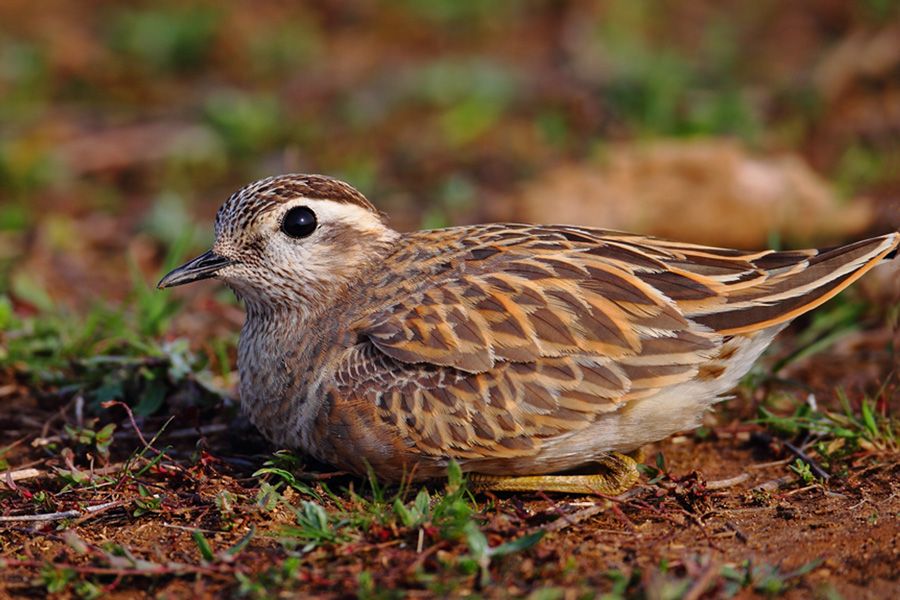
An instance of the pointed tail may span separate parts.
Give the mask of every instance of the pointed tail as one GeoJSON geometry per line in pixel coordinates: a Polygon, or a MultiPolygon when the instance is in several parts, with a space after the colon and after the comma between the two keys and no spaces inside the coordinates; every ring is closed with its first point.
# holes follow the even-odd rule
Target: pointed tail
{"type": "Polygon", "coordinates": [[[830,249],[768,253],[751,262],[759,268],[765,270],[767,276],[760,283],[728,292],[724,303],[709,308],[701,314],[690,315],[692,319],[726,335],[748,333],[789,321],[829,300],[882,261],[896,257],[900,246],[900,231],[830,249]]]}

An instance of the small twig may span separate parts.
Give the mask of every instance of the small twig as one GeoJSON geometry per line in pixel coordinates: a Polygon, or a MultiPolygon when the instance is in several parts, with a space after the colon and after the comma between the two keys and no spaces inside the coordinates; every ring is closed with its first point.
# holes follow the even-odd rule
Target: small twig
{"type": "Polygon", "coordinates": [[[83,510],[73,510],[50,513],[12,516],[0,516],[0,522],[34,522],[51,521],[71,518],[75,518],[93,514],[114,507],[130,503],[130,501],[122,500],[115,501],[87,507],[83,510]]]}
{"type": "Polygon", "coordinates": [[[19,481],[39,477],[45,474],[45,472],[32,468],[26,468],[13,471],[8,471],[3,475],[7,481],[19,481]]]}
{"type": "Polygon", "coordinates": [[[719,547],[715,543],[712,537],[707,530],[704,522],[699,516],[684,509],[680,509],[680,512],[686,516],[686,518],[694,522],[698,527],[708,542],[714,549],[719,550],[719,547]]]}
{"type": "MultiPolygon", "coordinates": [[[[629,530],[633,532],[637,529],[635,525],[631,519],[622,511],[620,504],[610,501],[609,503],[609,507],[613,514],[620,520],[625,523],[629,530]]],[[[607,499],[608,501],[611,499],[607,499]]]]}
{"type": "Polygon", "coordinates": [[[710,562],[698,578],[697,578],[683,597],[683,600],[698,600],[703,594],[706,589],[719,572],[719,565],[715,562],[710,562]]]}
{"type": "MultiPolygon", "coordinates": [[[[600,495],[601,497],[614,502],[614,509],[619,504],[625,504],[650,513],[657,517],[680,527],[684,523],[678,521],[665,512],[641,499],[635,497],[640,493],[653,489],[646,486],[632,488],[632,489],[618,496],[613,497],[600,495]]],[[[635,529],[634,524],[626,517],[626,521],[630,524],[632,532],[635,529]]],[[[621,516],[626,516],[620,510],[621,516]]]]}
{"type": "MultiPolygon", "coordinates": [[[[847,508],[848,511],[852,511],[858,508],[858,507],[862,505],[870,502],[868,498],[864,495],[863,495],[862,499],[857,503],[847,508]]],[[[893,493],[891,497],[892,499],[893,495],[893,493]]]]}
{"type": "MultiPolygon", "coordinates": [[[[24,443],[27,438],[27,435],[23,437],[20,437],[9,444],[4,448],[4,452],[8,452],[14,449],[23,443],[24,443]]],[[[9,431],[7,429],[7,435],[11,435],[9,431]]]]}
{"type": "Polygon", "coordinates": [[[819,484],[815,484],[803,487],[783,493],[782,497],[789,497],[794,495],[800,493],[813,489],[817,489],[821,487],[819,484]]]}
{"type": "Polygon", "coordinates": [[[191,532],[199,531],[205,534],[209,534],[211,535],[221,533],[218,531],[193,527],[183,526],[164,522],[160,524],[162,527],[180,530],[191,532]]]}
{"type": "Polygon", "coordinates": [[[80,394],[75,397],[75,418],[77,427],[82,428],[84,424],[84,400],[83,396],[80,394]]]}
{"type": "Polygon", "coordinates": [[[730,530],[734,532],[736,537],[743,543],[747,543],[749,539],[745,533],[741,530],[735,524],[730,521],[725,521],[725,526],[730,530]]]}
{"type": "Polygon", "coordinates": [[[411,576],[415,574],[422,566],[429,557],[435,553],[449,546],[449,544],[446,540],[441,540],[419,553],[417,558],[406,568],[406,573],[411,576]]]}
{"type": "Polygon", "coordinates": [[[765,511],[770,510],[774,510],[776,506],[757,506],[753,507],[734,508],[728,509],[718,509],[717,513],[724,514],[740,514],[753,513],[765,511]]]}
{"type": "Polygon", "coordinates": [[[137,436],[145,448],[153,451],[156,453],[161,455],[162,453],[147,442],[137,424],[131,409],[126,403],[116,400],[112,400],[101,403],[102,408],[109,408],[113,406],[121,406],[126,412],[132,426],[137,436]]]}
{"type": "Polygon", "coordinates": [[[613,506],[611,501],[605,501],[580,510],[570,515],[564,515],[542,528],[536,528],[551,532],[561,531],[569,527],[577,524],[600,513],[604,512],[613,506]]]}
{"type": "MultiPolygon", "coordinates": [[[[553,501],[546,493],[542,491],[538,491],[537,495],[551,506],[547,512],[557,515],[558,519],[567,520],[569,519],[569,515],[566,514],[559,503],[553,501]]],[[[536,530],[541,528],[535,528],[536,530]]]]}
{"type": "Polygon", "coordinates": [[[783,459],[774,461],[749,465],[745,468],[753,470],[759,470],[777,466],[782,466],[790,463],[792,459],[783,459]]]}
{"type": "Polygon", "coordinates": [[[784,440],[783,444],[788,450],[798,458],[809,465],[811,470],[821,479],[826,481],[831,478],[831,474],[824,470],[815,460],[811,458],[801,449],[784,440]]]}
{"type": "Polygon", "coordinates": [[[742,483],[750,479],[750,474],[746,473],[742,473],[742,474],[726,479],[707,482],[705,487],[709,490],[718,490],[734,486],[742,483]]]}
{"type": "MultiPolygon", "coordinates": [[[[131,504],[134,501],[131,499],[114,502],[110,502],[103,505],[92,506],[90,511],[86,511],[84,515],[82,515],[73,521],[72,526],[75,527],[90,519],[107,511],[112,509],[131,504]]],[[[153,495],[152,498],[159,498],[159,495],[153,495]]]]}
{"type": "Polygon", "coordinates": [[[792,475],[786,475],[769,481],[768,481],[756,486],[751,489],[752,492],[772,492],[793,482],[796,478],[792,475]]]}
{"type": "MultiPolygon", "coordinates": [[[[165,564],[151,563],[147,566],[137,567],[108,567],[85,565],[80,565],[68,563],[54,563],[54,567],[69,569],[78,573],[98,575],[125,576],[137,576],[178,575],[200,574],[208,576],[227,577],[233,574],[234,570],[230,565],[225,564],[218,566],[213,565],[203,566],[180,563],[169,563],[165,564]]],[[[13,568],[42,568],[46,566],[46,561],[32,560],[4,559],[5,566],[13,568]]]]}
{"type": "Polygon", "coordinates": [[[642,489],[648,489],[641,486],[636,486],[623,493],[617,496],[612,499],[617,502],[624,503],[634,498],[644,490],[642,489]]]}

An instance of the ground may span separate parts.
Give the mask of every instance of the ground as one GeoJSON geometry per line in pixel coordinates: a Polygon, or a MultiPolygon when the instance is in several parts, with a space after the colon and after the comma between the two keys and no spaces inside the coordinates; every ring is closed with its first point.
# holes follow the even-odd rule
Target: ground
{"type": "Polygon", "coordinates": [[[446,480],[388,489],[269,446],[239,414],[234,353],[243,310],[228,291],[208,282],[166,293],[153,289],[162,272],[210,246],[215,208],[236,188],[258,177],[292,171],[328,173],[356,184],[402,230],[495,220],[565,220],[668,234],[683,240],[757,247],[825,246],[900,229],[900,46],[896,4],[882,0],[806,0],[788,3],[615,0],[508,2],[383,0],[239,3],[162,1],[151,3],[63,0],[37,12],[32,1],[0,2],[0,505],[0,597],[344,597],[723,598],[900,598],[900,286],[897,267],[884,266],[784,332],[731,398],[706,416],[703,426],[645,448],[641,482],[621,497],[475,493],[452,468],[446,480]]]}
{"type": "MultiPolygon", "coordinates": [[[[879,328],[845,334],[839,343],[784,368],[784,380],[765,375],[777,355],[697,432],[686,432],[647,448],[645,475],[637,487],[618,498],[531,494],[470,494],[453,475],[448,483],[390,489],[333,472],[321,465],[302,466],[288,454],[271,455],[265,443],[221,399],[204,406],[132,420],[124,406],[114,400],[101,414],[116,427],[111,436],[83,416],[86,401],[57,394],[40,395],[7,374],[1,416],[3,460],[10,466],[3,496],[2,591],[11,596],[39,596],[58,589],[84,596],[129,597],[138,590],[169,598],[211,593],[268,597],[297,590],[325,595],[383,597],[402,589],[414,595],[457,595],[567,597],[604,592],[616,597],[683,597],[758,596],[886,598],[900,590],[900,477],[900,460],[893,422],[882,415],[896,406],[895,362],[879,328]],[[876,363],[886,385],[873,391],[848,388],[845,408],[829,390],[842,371],[852,375],[863,367],[859,359],[876,363]],[[819,412],[808,411],[792,392],[800,386],[816,397],[819,412]],[[29,518],[68,511],[44,521],[16,521],[13,514],[29,518]],[[828,382],[826,390],[817,389],[817,376],[828,382]],[[760,411],[761,404],[783,417],[760,411]]],[[[798,340],[790,332],[775,351],[784,357],[798,340]]]]}

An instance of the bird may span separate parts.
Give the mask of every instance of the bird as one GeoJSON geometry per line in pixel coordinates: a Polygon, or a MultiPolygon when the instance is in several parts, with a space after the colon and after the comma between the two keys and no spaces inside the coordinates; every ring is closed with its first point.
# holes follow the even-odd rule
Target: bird
{"type": "Polygon", "coordinates": [[[900,231],[828,249],[746,251],[705,246],[583,226],[494,223],[400,233],[389,227],[386,216],[350,184],[322,175],[288,174],[261,179],[233,193],[217,212],[213,248],[162,277],[159,289],[211,278],[222,280],[244,304],[246,315],[237,349],[241,407],[268,440],[355,474],[373,473],[384,482],[438,479],[454,461],[478,489],[618,494],[638,480],[636,456],[645,445],[698,426],[704,413],[730,393],[773,339],[794,318],[824,303],[878,264],[897,255],[900,231]]]}

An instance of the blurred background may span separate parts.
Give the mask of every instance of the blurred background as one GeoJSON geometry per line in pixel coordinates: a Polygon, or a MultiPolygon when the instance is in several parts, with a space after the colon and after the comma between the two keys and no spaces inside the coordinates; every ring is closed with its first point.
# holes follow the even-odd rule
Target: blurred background
{"type": "MultiPolygon", "coordinates": [[[[345,179],[363,191],[402,230],[492,220],[580,223],[637,231],[697,242],[743,247],[825,245],[900,227],[900,10],[893,0],[714,1],[456,0],[361,0],[220,2],[59,0],[1,0],[0,22],[0,325],[19,317],[58,313],[84,316],[99,305],[135,308],[142,335],[172,331],[173,296],[152,289],[162,270],[211,243],[214,212],[233,190],[254,179],[282,172],[319,172],[345,179]]],[[[174,292],[194,307],[180,312],[173,330],[188,334],[218,328],[232,332],[242,316],[228,294],[211,284],[174,292]]]]}
{"type": "Polygon", "coordinates": [[[468,543],[430,540],[412,555],[412,527],[400,528],[377,486],[338,504],[315,475],[294,478],[297,457],[277,453],[237,414],[235,353],[243,312],[230,291],[212,281],[160,292],[154,286],[164,272],[212,244],[214,212],[233,191],[255,179],[283,172],[320,172],[357,186],[401,230],[500,220],[583,224],[740,248],[824,246],[900,229],[900,2],[894,0],[457,0],[0,0],[0,516],[100,509],[47,527],[7,527],[0,537],[1,563],[36,566],[3,571],[0,594],[147,595],[201,598],[221,589],[269,597],[266,585],[312,585],[319,594],[372,596],[396,584],[442,597],[488,581],[487,558],[522,550],[523,530],[556,527],[556,515],[572,514],[578,526],[550,535],[529,558],[508,557],[495,589],[510,596],[553,585],[597,585],[614,595],[779,594],[815,568],[815,578],[787,594],[840,598],[896,588],[897,424],[900,396],[900,260],[874,270],[836,300],[796,320],[735,393],[738,400],[705,415],[703,428],[659,445],[658,472],[632,506],[595,522],[547,499],[491,501],[476,513],[455,491],[414,518],[465,533],[468,543]],[[704,479],[735,486],[753,461],[755,492],[708,493],[704,479]],[[826,488],[809,469],[817,460],[835,476],[826,488]]]}

